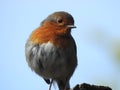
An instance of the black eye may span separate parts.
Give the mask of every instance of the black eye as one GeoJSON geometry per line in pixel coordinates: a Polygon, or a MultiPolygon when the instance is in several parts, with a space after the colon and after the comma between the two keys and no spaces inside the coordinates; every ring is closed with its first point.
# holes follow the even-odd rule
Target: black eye
{"type": "Polygon", "coordinates": [[[57,21],[58,23],[62,23],[64,21],[62,19],[58,19],[57,21]]]}

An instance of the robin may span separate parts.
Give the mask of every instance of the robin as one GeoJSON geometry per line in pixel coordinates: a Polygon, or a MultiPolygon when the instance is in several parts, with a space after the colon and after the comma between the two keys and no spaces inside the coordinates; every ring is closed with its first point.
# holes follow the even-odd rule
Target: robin
{"type": "Polygon", "coordinates": [[[72,75],[77,65],[77,56],[76,45],[74,40],[71,34],[71,30],[72,28],[76,28],[74,25],[74,20],[71,14],[68,13],[63,11],[58,11],[60,12],[56,12],[50,15],[44,20],[41,23],[40,27],[39,27],[33,31],[31,35],[29,37],[26,43],[25,48],[26,60],[31,69],[40,76],[46,81],[46,83],[50,84],[49,90],[50,88],[51,90],[51,86],[54,80],[57,83],[59,90],[69,90],[70,88],[69,82],[72,75]]]}

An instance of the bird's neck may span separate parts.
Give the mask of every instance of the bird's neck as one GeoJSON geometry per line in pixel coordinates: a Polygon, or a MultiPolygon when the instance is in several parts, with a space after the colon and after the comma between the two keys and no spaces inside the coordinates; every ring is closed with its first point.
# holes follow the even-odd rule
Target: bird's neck
{"type": "Polygon", "coordinates": [[[46,30],[42,31],[42,30],[39,29],[41,28],[37,28],[34,32],[33,30],[31,37],[30,35],[30,40],[35,44],[41,44],[49,42],[53,43],[56,47],[62,47],[60,46],[65,47],[67,47],[68,46],[70,42],[71,34],[70,33],[68,34],[63,34],[59,35],[55,34],[55,32],[50,31],[46,30]]]}

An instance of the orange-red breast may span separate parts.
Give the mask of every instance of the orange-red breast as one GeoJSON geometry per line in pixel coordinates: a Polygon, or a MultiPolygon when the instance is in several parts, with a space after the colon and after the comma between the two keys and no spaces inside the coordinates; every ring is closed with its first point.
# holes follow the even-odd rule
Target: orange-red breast
{"type": "Polygon", "coordinates": [[[44,78],[45,81],[49,84],[51,83],[52,85],[52,81],[55,81],[57,83],[59,90],[66,90],[70,89],[69,81],[77,65],[77,58],[76,45],[74,40],[72,36],[71,35],[71,29],[76,27],[74,25],[74,20],[72,16],[68,13],[63,11],[59,11],[61,12],[56,12],[50,15],[44,20],[41,23],[40,27],[39,27],[33,31],[26,43],[25,49],[26,59],[30,68],[34,71],[39,75],[44,78]]]}

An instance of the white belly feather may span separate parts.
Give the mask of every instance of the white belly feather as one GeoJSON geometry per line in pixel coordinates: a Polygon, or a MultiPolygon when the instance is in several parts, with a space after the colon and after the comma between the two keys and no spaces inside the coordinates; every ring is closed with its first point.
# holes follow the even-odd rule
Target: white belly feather
{"type": "MultiPolygon", "coordinates": [[[[56,78],[60,77],[65,76],[65,73],[69,70],[66,68],[69,68],[71,64],[70,62],[69,64],[69,60],[71,63],[71,60],[76,60],[71,58],[74,57],[73,52],[74,51],[73,48],[69,47],[71,48],[68,48],[68,50],[65,50],[65,51],[60,48],[57,48],[51,43],[50,42],[39,45],[33,45],[32,42],[28,41],[26,44],[26,55],[27,61],[32,70],[36,71],[35,72],[43,77],[48,78],[56,78]],[[70,49],[72,50],[69,50],[70,49]]],[[[72,61],[75,62],[77,61],[72,61]]]]}

